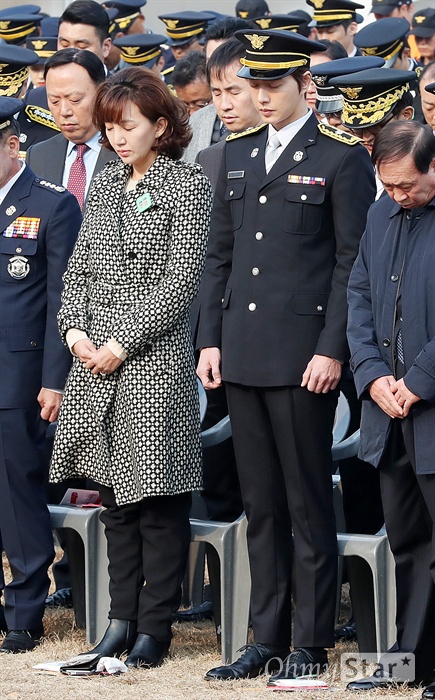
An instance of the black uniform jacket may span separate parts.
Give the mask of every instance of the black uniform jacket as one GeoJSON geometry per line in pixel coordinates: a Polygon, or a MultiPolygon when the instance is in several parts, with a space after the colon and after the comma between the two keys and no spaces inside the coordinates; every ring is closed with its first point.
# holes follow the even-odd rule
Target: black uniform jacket
{"type": "Polygon", "coordinates": [[[264,155],[268,132],[266,127],[258,127],[243,135],[229,137],[216,192],[203,288],[197,347],[220,347],[222,351],[223,380],[253,386],[274,386],[299,385],[306,366],[315,353],[344,361],[349,357],[346,336],[346,288],[349,275],[365,225],[367,211],[375,196],[374,176],[368,153],[356,138],[325,125],[320,125],[312,115],[282,154],[269,173],[265,172],[264,155]]]}
{"type": "Polygon", "coordinates": [[[0,206],[0,408],[32,408],[41,387],[59,390],[63,388],[71,362],[71,354],[61,341],[57,326],[57,315],[62,287],[62,277],[73,249],[81,221],[81,213],[76,198],[61,187],[40,179],[27,167],[13,185],[0,206]]]}

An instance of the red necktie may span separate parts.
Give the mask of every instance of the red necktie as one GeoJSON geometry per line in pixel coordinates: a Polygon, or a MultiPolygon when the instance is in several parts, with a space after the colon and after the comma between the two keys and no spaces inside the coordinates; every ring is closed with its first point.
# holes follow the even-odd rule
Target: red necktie
{"type": "Polygon", "coordinates": [[[71,167],[67,184],[67,188],[77,199],[81,209],[83,209],[86,184],[86,170],[83,158],[84,154],[88,148],[87,144],[79,144],[75,146],[77,151],[77,155],[71,167]]]}

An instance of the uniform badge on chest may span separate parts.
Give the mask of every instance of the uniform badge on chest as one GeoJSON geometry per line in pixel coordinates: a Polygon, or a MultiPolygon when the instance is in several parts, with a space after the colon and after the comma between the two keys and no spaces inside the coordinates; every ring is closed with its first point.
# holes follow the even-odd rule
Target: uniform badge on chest
{"type": "Polygon", "coordinates": [[[27,258],[23,256],[15,256],[9,259],[8,272],[13,279],[23,279],[29,274],[30,270],[30,266],[27,258]]]}
{"type": "Polygon", "coordinates": [[[251,153],[251,155],[250,153],[251,158],[255,158],[258,154],[259,150],[259,148],[254,148],[251,153]]]}
{"type": "Polygon", "coordinates": [[[298,162],[301,161],[304,155],[302,151],[296,151],[293,156],[294,161],[298,162]]]}

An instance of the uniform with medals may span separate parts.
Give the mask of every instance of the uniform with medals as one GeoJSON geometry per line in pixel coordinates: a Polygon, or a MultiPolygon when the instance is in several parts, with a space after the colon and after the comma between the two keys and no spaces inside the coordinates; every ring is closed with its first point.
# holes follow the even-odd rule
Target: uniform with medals
{"type": "MultiPolygon", "coordinates": [[[[12,177],[0,178],[0,291],[2,311],[0,325],[0,383],[2,387],[0,401],[0,531],[2,546],[9,560],[13,574],[13,581],[4,587],[5,607],[5,622],[0,618],[0,626],[8,628],[8,634],[0,647],[0,652],[14,653],[31,649],[42,634],[42,620],[49,581],[47,570],[54,556],[50,520],[47,508],[45,487],[48,476],[45,441],[47,421],[41,419],[37,398],[42,388],[58,394],[62,392],[71,361],[70,353],[62,344],[56,325],[62,286],[62,276],[73,248],[81,220],[80,208],[75,198],[62,187],[40,179],[25,165],[21,164],[12,177]]],[[[15,127],[12,115],[22,109],[22,101],[12,98],[0,97],[0,132],[3,136],[0,142],[1,159],[11,157],[5,152],[7,138],[12,141],[10,130],[15,127]]]]}
{"type": "MultiPolygon", "coordinates": [[[[319,122],[309,111],[295,125],[289,118],[290,138],[266,174],[266,161],[274,145],[272,137],[285,131],[273,129],[273,122],[229,137],[216,192],[202,292],[198,344],[207,359],[207,349],[220,348],[222,355],[222,379],[226,384],[233,436],[243,500],[248,519],[248,543],[252,581],[251,614],[255,643],[237,663],[209,671],[207,679],[241,678],[263,671],[271,658],[286,656],[291,640],[291,590],[293,554],[296,594],[293,643],[298,659],[307,659],[313,649],[320,650],[313,662],[323,668],[327,662],[324,648],[333,646],[337,560],[335,519],[332,503],[331,472],[331,439],[338,390],[316,393],[301,387],[302,376],[313,356],[325,356],[341,363],[349,357],[346,339],[346,284],[375,191],[371,161],[358,139],[319,122]]],[[[247,46],[239,75],[254,81],[274,81],[291,75],[297,67],[309,66],[309,53],[322,50],[322,45],[290,32],[256,30],[252,33],[236,32],[236,36],[247,46]]],[[[299,676],[302,663],[295,661],[299,676]]]]}

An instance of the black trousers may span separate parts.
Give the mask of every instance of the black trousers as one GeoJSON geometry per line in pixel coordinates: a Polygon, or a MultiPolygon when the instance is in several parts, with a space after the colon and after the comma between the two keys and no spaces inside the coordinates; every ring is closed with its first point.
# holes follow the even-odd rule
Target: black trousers
{"type": "Polygon", "coordinates": [[[35,628],[41,625],[49,586],[48,568],[54,559],[53,540],[47,501],[48,464],[45,457],[45,436],[47,423],[40,418],[40,409],[35,400],[35,407],[26,409],[0,409],[0,541],[10,563],[13,579],[4,589],[6,622],[10,630],[35,628]]]}
{"type": "Polygon", "coordinates": [[[294,647],[332,647],[337,579],[337,541],[332,497],[331,466],[332,430],[338,392],[317,395],[299,387],[257,388],[227,383],[227,392],[236,457],[243,501],[248,519],[248,543],[252,581],[251,618],[256,643],[288,647],[291,640],[291,604],[293,557],[296,606],[294,621],[294,647]]]}
{"type": "Polygon", "coordinates": [[[181,586],[185,571],[190,542],[189,514],[191,506],[191,492],[178,495],[148,497],[139,502],[120,506],[116,504],[112,489],[100,485],[100,494],[105,508],[100,517],[105,526],[108,547],[111,605],[109,618],[137,621],[138,632],[151,635],[159,641],[166,642],[171,640],[171,616],[178,609],[181,599],[181,586]]]}
{"type": "Polygon", "coordinates": [[[435,513],[435,474],[417,475],[415,469],[412,417],[401,420],[394,420],[386,450],[380,464],[380,481],[387,533],[396,564],[397,628],[397,650],[416,654],[416,674],[427,679],[435,665],[435,537],[434,533],[435,513]]]}

